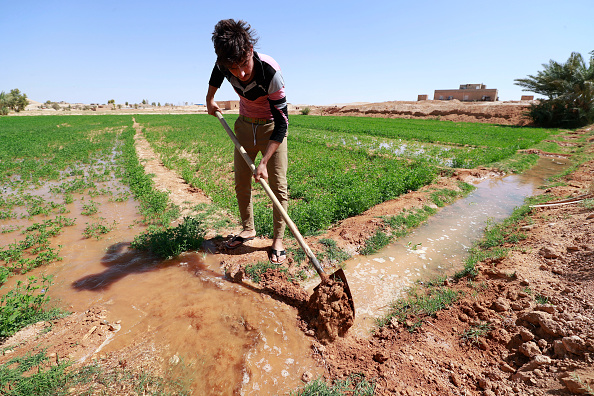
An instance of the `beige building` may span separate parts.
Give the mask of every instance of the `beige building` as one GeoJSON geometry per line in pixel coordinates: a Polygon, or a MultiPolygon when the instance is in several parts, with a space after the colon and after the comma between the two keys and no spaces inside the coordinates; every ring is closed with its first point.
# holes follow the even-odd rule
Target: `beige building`
{"type": "Polygon", "coordinates": [[[498,101],[498,89],[487,89],[485,84],[465,84],[461,85],[459,89],[435,90],[434,95],[434,100],[449,100],[456,99],[462,101],[498,101]]]}
{"type": "Polygon", "coordinates": [[[239,108],[239,100],[232,100],[228,101],[218,101],[217,103],[219,107],[223,110],[238,110],[239,108]]]}

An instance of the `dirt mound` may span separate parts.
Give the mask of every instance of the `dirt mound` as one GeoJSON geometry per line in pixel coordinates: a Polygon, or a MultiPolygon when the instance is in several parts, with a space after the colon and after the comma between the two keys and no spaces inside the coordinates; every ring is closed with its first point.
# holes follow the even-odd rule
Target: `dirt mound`
{"type": "Polygon", "coordinates": [[[287,274],[276,269],[268,269],[261,277],[260,285],[261,287],[286,301],[288,304],[298,308],[302,307],[308,301],[308,294],[296,280],[289,280],[287,274]]]}
{"type": "Polygon", "coordinates": [[[523,114],[530,108],[530,102],[461,102],[457,100],[445,101],[428,100],[415,102],[397,101],[339,106],[324,106],[312,107],[311,114],[326,115],[336,115],[359,116],[389,118],[414,118],[447,120],[457,122],[475,122],[508,125],[530,125],[532,121],[523,114]]]}

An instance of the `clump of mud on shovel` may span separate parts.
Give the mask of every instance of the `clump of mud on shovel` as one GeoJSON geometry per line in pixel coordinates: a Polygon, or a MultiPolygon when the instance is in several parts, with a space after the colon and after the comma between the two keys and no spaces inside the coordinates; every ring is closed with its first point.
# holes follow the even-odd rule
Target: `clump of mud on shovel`
{"type": "MultiPolygon", "coordinates": [[[[289,280],[288,274],[277,269],[267,269],[260,277],[259,285],[277,298],[298,309],[301,320],[301,327],[307,334],[314,335],[323,345],[334,341],[338,337],[343,337],[354,322],[354,314],[342,282],[326,277],[314,290],[313,294],[308,298],[308,294],[296,280],[289,280]]],[[[241,277],[241,271],[231,271],[231,278],[241,277]]]]}
{"type": "Polygon", "coordinates": [[[321,343],[326,344],[332,342],[338,337],[343,337],[354,322],[354,314],[347,295],[344,288],[344,284],[338,280],[334,280],[330,278],[322,279],[321,284],[314,289],[314,291],[305,307],[305,315],[310,318],[309,323],[309,327],[314,330],[316,336],[321,343]]]}

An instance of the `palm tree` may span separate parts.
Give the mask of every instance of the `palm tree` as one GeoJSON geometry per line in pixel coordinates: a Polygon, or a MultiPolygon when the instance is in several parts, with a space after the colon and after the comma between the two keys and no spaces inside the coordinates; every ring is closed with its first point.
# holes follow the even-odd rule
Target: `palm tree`
{"type": "Polygon", "coordinates": [[[585,62],[581,54],[573,52],[565,64],[550,60],[548,64],[543,64],[544,70],[538,72],[536,76],[530,75],[526,78],[515,80],[515,84],[524,87],[523,91],[528,91],[544,95],[548,98],[535,105],[532,105],[529,114],[536,124],[544,126],[561,127],[579,127],[594,122],[594,51],[592,51],[589,63],[585,62]]]}

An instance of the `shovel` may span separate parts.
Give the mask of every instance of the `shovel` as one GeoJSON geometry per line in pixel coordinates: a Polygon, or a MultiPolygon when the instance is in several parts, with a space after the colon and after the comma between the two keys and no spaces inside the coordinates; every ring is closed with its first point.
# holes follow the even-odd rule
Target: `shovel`
{"type": "MultiPolygon", "coordinates": [[[[307,244],[294,223],[290,218],[278,200],[265,180],[261,177],[259,181],[268,196],[272,201],[274,206],[281,214],[285,222],[310,260],[322,280],[324,284],[328,279],[339,280],[342,282],[344,290],[348,298],[348,302],[353,312],[353,318],[355,313],[355,308],[352,296],[344,271],[340,269],[330,275],[324,272],[319,262],[307,244]]],[[[240,143],[220,112],[216,111],[216,115],[222,125],[235,145],[235,146],[251,169],[254,174],[256,170],[255,165],[245,150],[240,143]]],[[[318,285],[314,290],[320,286],[318,285]]]]}

